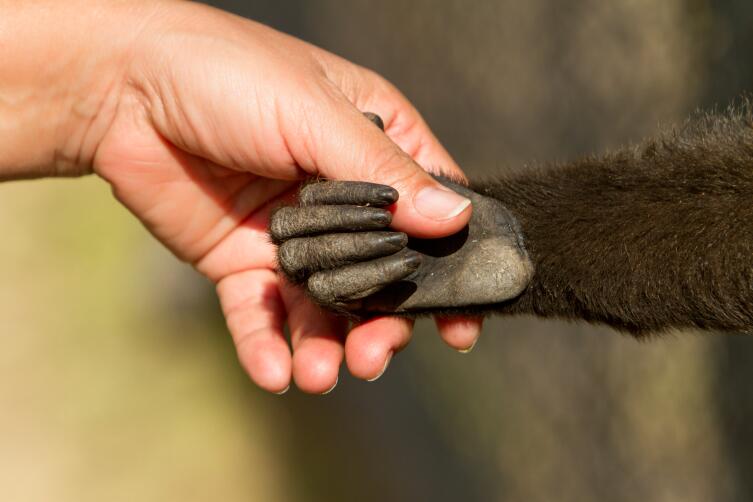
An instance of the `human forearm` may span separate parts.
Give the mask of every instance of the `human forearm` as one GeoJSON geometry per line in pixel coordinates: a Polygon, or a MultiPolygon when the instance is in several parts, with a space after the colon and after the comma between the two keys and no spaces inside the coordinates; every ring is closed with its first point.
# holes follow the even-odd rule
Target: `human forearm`
{"type": "Polygon", "coordinates": [[[141,2],[127,1],[83,2],[30,1],[26,2],[0,1],[0,88],[0,180],[54,176],[74,176],[89,172],[96,147],[113,115],[132,43],[155,9],[141,2]]]}

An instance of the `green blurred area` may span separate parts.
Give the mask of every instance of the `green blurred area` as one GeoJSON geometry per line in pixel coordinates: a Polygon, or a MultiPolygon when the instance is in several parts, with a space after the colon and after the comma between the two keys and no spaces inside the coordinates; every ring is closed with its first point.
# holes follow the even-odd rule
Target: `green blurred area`
{"type": "MultiPolygon", "coordinates": [[[[10,183],[0,185],[0,278],[0,501],[402,500],[729,501],[753,499],[753,338],[682,333],[642,344],[603,328],[528,319],[489,320],[475,352],[462,356],[442,346],[431,323],[420,321],[414,342],[393,361],[387,374],[376,383],[358,382],[343,373],[335,393],[325,397],[305,396],[294,389],[282,398],[256,390],[240,370],[210,285],[163,250],[113,198],[104,182],[93,178],[10,183]]],[[[696,106],[723,105],[753,85],[753,5],[746,1],[653,0],[539,0],[375,2],[244,2],[226,0],[213,3],[287,31],[382,73],[406,93],[464,169],[472,176],[485,176],[526,162],[568,158],[634,140],[686,115],[696,106]]]]}

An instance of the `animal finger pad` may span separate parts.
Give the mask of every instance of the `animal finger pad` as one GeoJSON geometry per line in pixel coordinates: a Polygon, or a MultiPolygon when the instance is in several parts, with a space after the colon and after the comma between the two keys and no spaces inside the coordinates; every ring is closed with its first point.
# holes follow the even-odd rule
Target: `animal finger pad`
{"type": "Polygon", "coordinates": [[[338,269],[319,272],[311,276],[307,283],[308,289],[315,300],[324,305],[331,305],[361,299],[375,293],[390,284],[405,278],[417,270],[421,263],[421,257],[418,253],[406,250],[387,257],[343,267],[338,269]]]}
{"type": "Polygon", "coordinates": [[[294,238],[283,243],[278,250],[278,258],[283,271],[292,279],[297,282],[314,272],[327,269],[331,269],[358,262],[391,255],[399,251],[407,245],[408,239],[406,234],[397,232],[363,232],[357,233],[328,234],[306,238],[294,238]]]}
{"type": "Polygon", "coordinates": [[[291,207],[282,207],[273,214],[270,223],[270,231],[272,238],[275,242],[281,242],[291,238],[326,233],[342,231],[350,232],[359,231],[378,230],[386,227],[391,223],[392,217],[391,213],[383,209],[366,207],[350,206],[314,206],[305,208],[291,207]]]}
{"type": "Polygon", "coordinates": [[[304,206],[321,205],[349,205],[382,207],[395,203],[398,199],[398,192],[390,186],[366,182],[338,181],[323,181],[304,186],[299,193],[300,204],[304,206]]]}

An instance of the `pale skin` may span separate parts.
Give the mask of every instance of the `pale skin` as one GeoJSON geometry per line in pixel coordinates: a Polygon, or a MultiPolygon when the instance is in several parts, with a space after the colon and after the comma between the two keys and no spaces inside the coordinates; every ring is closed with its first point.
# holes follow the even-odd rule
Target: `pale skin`
{"type": "MultiPolygon", "coordinates": [[[[164,1],[0,1],[0,166],[0,180],[96,174],[110,184],[116,196],[162,244],[214,283],[243,367],[257,386],[281,394],[293,383],[307,393],[325,393],[334,388],[343,358],[353,376],[368,380],[378,378],[411,337],[412,322],[384,316],[350,328],[344,321],[322,311],[276,273],[274,248],[265,234],[270,210],[294,196],[299,180],[310,176],[377,182],[395,187],[401,196],[394,208],[393,228],[422,238],[441,237],[455,233],[468,223],[472,209],[468,200],[441,187],[423,168],[462,177],[462,172],[431,132],[417,111],[392,85],[374,73],[309,44],[259,24],[196,3],[164,1]],[[377,113],[384,119],[386,135],[362,116],[363,110],[377,113]],[[292,339],[286,340],[283,329],[287,323],[292,339]]],[[[463,352],[474,345],[480,332],[480,319],[437,319],[440,335],[452,347],[463,352]]]]}

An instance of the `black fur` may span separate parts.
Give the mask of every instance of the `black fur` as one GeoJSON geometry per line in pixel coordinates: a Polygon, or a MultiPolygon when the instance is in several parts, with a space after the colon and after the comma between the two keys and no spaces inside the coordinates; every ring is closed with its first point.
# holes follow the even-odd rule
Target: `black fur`
{"type": "Polygon", "coordinates": [[[716,115],[698,114],[682,126],[640,144],[602,156],[587,158],[571,163],[544,166],[494,180],[472,183],[472,189],[501,201],[520,222],[536,273],[525,292],[515,300],[466,312],[491,310],[507,314],[530,314],[603,323],[637,335],[685,327],[753,333],[753,118],[749,102],[740,108],[716,115]]]}

